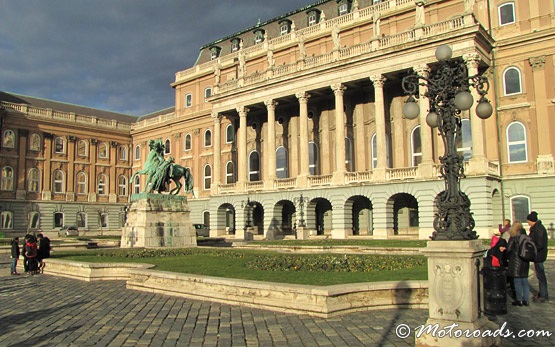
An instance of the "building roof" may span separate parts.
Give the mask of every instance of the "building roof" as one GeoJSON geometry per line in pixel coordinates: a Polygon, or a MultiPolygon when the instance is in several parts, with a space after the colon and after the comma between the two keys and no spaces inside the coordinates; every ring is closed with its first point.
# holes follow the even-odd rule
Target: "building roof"
{"type": "Polygon", "coordinates": [[[173,107],[168,107],[168,108],[157,111],[141,116],[136,120],[138,121],[153,118],[163,115],[169,114],[175,112],[175,106],[171,106],[173,107]]]}
{"type": "Polygon", "coordinates": [[[130,123],[137,122],[138,118],[130,115],[119,113],[96,109],[84,106],[75,105],[67,103],[38,98],[14,93],[0,91],[0,102],[6,102],[18,104],[26,104],[33,107],[50,109],[62,112],[71,112],[79,115],[95,117],[101,119],[115,120],[119,122],[130,123]]]}

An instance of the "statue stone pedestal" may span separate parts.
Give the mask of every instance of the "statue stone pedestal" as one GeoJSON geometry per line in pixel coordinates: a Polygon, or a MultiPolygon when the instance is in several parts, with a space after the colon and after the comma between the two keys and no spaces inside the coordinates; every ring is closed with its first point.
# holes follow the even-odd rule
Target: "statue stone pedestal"
{"type": "Polygon", "coordinates": [[[415,342],[415,346],[490,346],[499,345],[501,339],[490,336],[500,327],[481,315],[480,301],[483,291],[478,279],[481,260],[485,251],[481,241],[477,240],[459,240],[455,241],[428,241],[427,248],[420,250],[428,259],[429,307],[429,317],[423,329],[424,333],[418,336],[418,330],[415,342]],[[480,331],[479,337],[464,337],[467,329],[470,333],[480,331]],[[451,334],[446,334],[444,329],[453,325],[455,324],[451,334]],[[456,330],[463,331],[462,336],[457,334],[456,330]],[[489,330],[491,334],[482,334],[485,330],[489,330]]]}
{"type": "Polygon", "coordinates": [[[142,193],[131,195],[131,205],[128,211],[127,221],[123,229],[121,244],[121,248],[146,247],[144,248],[165,247],[196,247],[196,233],[190,220],[190,210],[185,196],[156,194],[142,193]]]}
{"type": "Polygon", "coordinates": [[[309,237],[309,230],[305,227],[297,227],[297,234],[296,238],[302,240],[307,240],[309,237]]]}

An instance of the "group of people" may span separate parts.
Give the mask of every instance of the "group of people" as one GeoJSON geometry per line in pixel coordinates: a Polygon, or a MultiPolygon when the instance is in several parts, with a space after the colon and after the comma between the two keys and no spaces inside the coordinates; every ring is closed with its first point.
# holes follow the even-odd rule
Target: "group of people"
{"type": "Polygon", "coordinates": [[[49,258],[51,249],[50,241],[48,237],[43,236],[40,232],[36,237],[32,234],[28,234],[25,236],[23,244],[20,250],[20,242],[19,237],[13,238],[11,244],[11,275],[20,275],[17,271],[17,266],[20,256],[23,256],[23,264],[24,272],[31,275],[42,273],[46,264],[44,259],[49,258]]]}
{"type": "Polygon", "coordinates": [[[522,248],[525,247],[526,232],[521,221],[516,221],[511,225],[510,220],[505,220],[503,225],[499,224],[499,230],[495,232],[490,245],[487,258],[490,266],[504,266],[508,267],[508,280],[514,295],[513,306],[528,306],[530,302],[530,285],[528,279],[530,266],[530,262],[534,262],[534,269],[539,285],[539,290],[537,295],[532,298],[535,302],[542,303],[548,301],[548,293],[547,282],[544,265],[547,258],[548,246],[548,238],[546,229],[538,218],[538,213],[533,211],[526,217],[529,228],[528,235],[535,246],[535,256],[533,260],[529,260],[522,256],[522,248]]]}

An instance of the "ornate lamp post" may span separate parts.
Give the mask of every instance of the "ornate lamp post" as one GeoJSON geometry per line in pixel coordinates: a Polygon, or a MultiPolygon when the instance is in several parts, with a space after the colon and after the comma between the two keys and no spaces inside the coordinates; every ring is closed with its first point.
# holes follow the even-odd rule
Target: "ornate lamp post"
{"type": "Polygon", "coordinates": [[[296,198],[294,198],[295,204],[297,204],[299,207],[300,212],[299,227],[306,227],[306,223],[304,217],[304,210],[305,202],[306,204],[309,200],[308,198],[304,197],[303,196],[301,192],[300,197],[296,198]]]}
{"type": "MultiPolygon", "coordinates": [[[[414,119],[419,116],[420,109],[415,99],[419,97],[418,90],[420,85],[426,86],[428,90],[423,96],[428,98],[430,102],[430,109],[426,119],[427,124],[433,128],[437,127],[444,143],[445,155],[438,157],[441,164],[440,174],[445,181],[445,189],[436,196],[435,201],[438,211],[435,216],[433,224],[435,231],[431,237],[432,240],[468,240],[477,239],[478,235],[474,229],[475,223],[470,211],[470,200],[460,187],[460,179],[464,178],[463,157],[458,154],[455,142],[456,136],[460,133],[461,125],[460,111],[469,110],[475,102],[469,90],[472,86],[480,96],[476,110],[477,116],[482,119],[487,119],[493,114],[493,108],[485,96],[489,88],[488,79],[480,75],[468,76],[466,64],[458,59],[451,59],[452,51],[448,45],[442,45],[437,48],[435,55],[439,62],[439,67],[427,77],[416,75],[410,75],[403,78],[402,87],[405,93],[410,95],[403,108],[403,113],[407,119],[414,119]]],[[[473,134],[478,137],[482,134],[473,134]]]]}
{"type": "Polygon", "coordinates": [[[246,230],[248,228],[252,227],[251,222],[251,216],[252,202],[251,202],[249,197],[247,197],[247,200],[245,200],[241,201],[241,206],[242,208],[246,208],[247,218],[244,229],[246,230]]]}

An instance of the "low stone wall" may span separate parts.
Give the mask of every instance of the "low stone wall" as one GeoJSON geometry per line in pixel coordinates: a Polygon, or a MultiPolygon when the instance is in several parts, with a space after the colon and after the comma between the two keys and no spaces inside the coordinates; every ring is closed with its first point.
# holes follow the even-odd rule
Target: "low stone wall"
{"type": "Polygon", "coordinates": [[[394,308],[427,308],[428,298],[427,281],[404,281],[345,284],[321,287],[315,286],[275,283],[175,273],[163,271],[151,270],[152,265],[144,264],[108,263],[88,263],[55,259],[49,259],[44,273],[87,281],[110,280],[127,280],[127,288],[137,290],[235,305],[242,305],[276,311],[310,315],[324,318],[350,312],[394,308]]]}
{"type": "Polygon", "coordinates": [[[250,244],[247,242],[241,242],[233,241],[233,248],[240,249],[248,249],[265,250],[277,252],[306,253],[325,253],[348,254],[376,254],[399,255],[421,255],[420,248],[418,247],[378,247],[356,246],[297,246],[275,245],[254,244],[250,244]]]}

